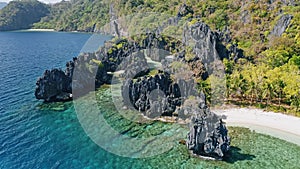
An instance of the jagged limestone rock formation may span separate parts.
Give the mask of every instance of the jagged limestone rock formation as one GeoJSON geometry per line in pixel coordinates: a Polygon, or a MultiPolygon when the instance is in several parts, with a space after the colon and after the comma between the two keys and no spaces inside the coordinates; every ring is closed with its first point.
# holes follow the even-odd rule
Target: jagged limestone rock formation
{"type": "MultiPolygon", "coordinates": [[[[135,40],[119,39],[114,41],[106,42],[104,46],[94,53],[83,54],[77,58],[78,60],[75,65],[76,67],[76,77],[75,80],[72,71],[67,73],[69,77],[79,83],[71,84],[71,92],[74,88],[77,90],[95,90],[92,88],[86,88],[94,85],[92,79],[94,79],[97,87],[103,84],[110,84],[111,79],[110,74],[119,70],[125,70],[123,77],[128,78],[134,78],[145,75],[150,71],[146,63],[145,55],[137,52],[146,49],[146,55],[154,61],[162,62],[162,64],[167,72],[170,70],[170,63],[166,63],[166,57],[172,54],[170,51],[177,52],[172,60],[178,61],[188,65],[193,72],[196,78],[201,78],[205,80],[208,76],[209,68],[213,68],[209,64],[216,60],[227,57],[231,54],[235,54],[235,58],[240,57],[241,53],[237,48],[238,47],[233,45],[229,52],[221,42],[221,37],[230,43],[231,39],[227,36],[229,33],[220,34],[212,31],[205,23],[199,21],[189,27],[185,27],[184,41],[185,45],[189,45],[189,41],[192,40],[194,58],[190,60],[186,60],[185,56],[186,54],[183,43],[177,40],[159,34],[159,31],[155,33],[147,32],[139,37],[135,40]],[[136,60],[128,59],[133,53],[138,53],[136,60]]],[[[179,11],[180,16],[188,15],[193,13],[189,7],[183,4],[179,11]]],[[[181,17],[177,16],[168,20],[169,24],[176,24],[181,17]]],[[[42,99],[49,100],[45,97],[39,97],[44,94],[39,94],[38,99],[42,99]]],[[[44,93],[47,91],[40,90],[35,93],[44,93]]],[[[43,83],[37,83],[38,88],[43,83]]]]}
{"type": "Polygon", "coordinates": [[[183,17],[189,15],[190,13],[191,17],[194,13],[194,12],[191,6],[189,6],[184,3],[184,4],[180,6],[177,16],[179,17],[183,17]]]}
{"type": "MultiPolygon", "coordinates": [[[[163,49],[175,48],[181,45],[177,41],[170,42],[170,39],[161,35],[157,35],[153,33],[148,33],[141,37],[137,42],[132,40],[123,39],[119,39],[112,41],[106,42],[104,46],[97,51],[93,53],[84,53],[77,57],[76,62],[72,63],[73,68],[68,68],[68,64],[67,67],[66,74],[70,77],[71,81],[76,81],[76,83],[72,83],[70,91],[74,90],[78,91],[82,90],[82,94],[95,89],[93,86],[98,87],[104,84],[110,84],[112,79],[111,72],[115,72],[121,70],[125,71],[122,77],[129,78],[133,78],[145,75],[149,72],[149,66],[148,68],[146,57],[144,52],[141,51],[145,49],[146,52],[152,60],[161,61],[170,53],[163,49]],[[76,72],[74,73],[74,69],[76,72]],[[74,74],[76,75],[74,78],[74,74]]],[[[44,81],[44,83],[37,83],[37,89],[42,88],[41,85],[45,85],[50,81],[44,81]]],[[[43,95],[42,93],[48,93],[44,90],[40,90],[36,92],[41,94],[38,95],[43,95]]],[[[47,97],[37,96],[36,99],[41,99],[48,100],[47,97]]],[[[61,92],[57,92],[53,93],[53,98],[59,93],[62,92],[60,89],[56,89],[61,92]]],[[[55,99],[49,99],[52,101],[61,101],[55,99]]]]}
{"type": "Polygon", "coordinates": [[[159,71],[159,73],[153,76],[148,76],[140,77],[135,81],[132,79],[127,79],[124,83],[122,87],[122,95],[124,103],[127,107],[133,108],[141,112],[148,117],[153,118],[163,116],[173,116],[175,111],[178,106],[181,106],[184,101],[187,97],[192,95],[197,96],[198,93],[195,89],[195,85],[193,80],[185,81],[187,80],[180,79],[175,82],[171,78],[170,74],[165,72],[159,71]]]}
{"type": "Polygon", "coordinates": [[[43,75],[43,76],[38,79],[36,83],[37,86],[35,91],[35,95],[37,99],[43,99],[47,102],[54,101],[66,101],[71,99],[72,98],[71,91],[72,93],[71,83],[72,79],[68,76],[61,70],[57,69],[52,69],[54,70],[46,70],[43,75]]]}
{"type": "Polygon", "coordinates": [[[144,52],[138,51],[131,54],[131,55],[125,58],[121,64],[120,63],[119,69],[123,70],[125,68],[124,72],[125,73],[121,74],[121,77],[127,78],[126,79],[139,77],[148,73],[149,73],[149,69],[150,69],[147,63],[144,52]]]}
{"type": "Polygon", "coordinates": [[[205,103],[205,97],[203,93],[201,97],[196,99],[195,102],[199,102],[192,105],[187,104],[181,109],[188,109],[191,119],[190,130],[188,134],[186,144],[188,148],[194,155],[199,156],[205,156],[212,157],[216,159],[220,159],[224,157],[225,154],[229,151],[230,145],[230,138],[228,135],[228,131],[224,123],[221,118],[209,110],[205,103]]]}
{"type": "MultiPolygon", "coordinates": [[[[213,32],[208,25],[200,21],[198,21],[191,25],[185,25],[183,31],[183,43],[188,46],[192,47],[192,52],[194,56],[192,57],[189,56],[187,60],[187,51],[180,53],[178,58],[179,60],[187,63],[201,61],[207,71],[211,72],[212,67],[211,64],[216,62],[225,58],[229,59],[230,57],[236,61],[240,58],[244,57],[242,50],[238,48],[237,44],[233,43],[230,35],[230,31],[226,27],[223,31],[213,32]],[[225,45],[230,47],[228,50],[225,45]]],[[[200,72],[200,70],[197,71],[200,72]]],[[[192,65],[194,64],[189,64],[192,65]]]]}
{"type": "MultiPolygon", "coordinates": [[[[107,44],[98,51],[94,53],[86,53],[82,54],[66,64],[66,68],[65,72],[59,69],[46,70],[44,74],[36,83],[36,88],[35,95],[37,99],[42,99],[48,102],[53,101],[64,101],[72,99],[72,91],[75,90],[81,95],[93,90],[98,87],[104,84],[108,84],[111,82],[112,76],[107,73],[110,72],[115,72],[119,66],[123,59],[127,57],[139,49],[139,46],[130,42],[126,40],[120,40],[112,44],[107,44]],[[75,81],[77,83],[72,83],[75,81]]],[[[125,64],[124,69],[129,65],[125,64]]]]}
{"type": "Polygon", "coordinates": [[[72,99],[72,79],[75,65],[77,61],[77,57],[74,57],[73,60],[66,63],[66,68],[65,72],[60,69],[56,69],[48,70],[45,71],[42,77],[38,78],[36,84],[35,97],[38,99],[42,99],[46,101],[46,102],[55,101],[67,101],[71,99],[72,99]]]}
{"type": "Polygon", "coordinates": [[[169,74],[164,72],[160,72],[154,76],[147,76],[139,78],[135,81],[131,79],[127,79],[122,87],[122,93],[124,105],[129,108],[135,109],[139,111],[149,118],[155,118],[165,116],[175,116],[184,121],[190,120],[191,122],[190,131],[188,135],[188,139],[186,143],[189,150],[196,155],[213,157],[217,159],[224,157],[225,153],[229,150],[230,140],[229,136],[227,134],[227,129],[221,118],[212,112],[210,110],[207,106],[205,100],[205,96],[203,92],[198,93],[192,81],[180,80],[175,82],[171,79],[169,74]]]}
{"type": "Polygon", "coordinates": [[[277,36],[281,36],[285,31],[289,25],[293,17],[293,16],[288,14],[284,14],[284,16],[283,14],[277,22],[272,31],[270,35],[277,36]]]}
{"type": "Polygon", "coordinates": [[[131,79],[127,79],[122,87],[122,94],[125,105],[128,107],[134,108],[139,111],[144,113],[147,116],[152,118],[161,116],[162,115],[166,115],[175,111],[176,105],[180,105],[179,97],[180,97],[179,89],[178,85],[173,85],[169,74],[165,73],[160,73],[152,77],[153,76],[138,78],[135,82],[131,79]]]}

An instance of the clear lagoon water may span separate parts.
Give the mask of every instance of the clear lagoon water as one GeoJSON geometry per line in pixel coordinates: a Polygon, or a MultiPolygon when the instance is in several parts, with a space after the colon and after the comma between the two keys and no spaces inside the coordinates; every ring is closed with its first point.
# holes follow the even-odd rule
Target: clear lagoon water
{"type": "MultiPolygon", "coordinates": [[[[86,42],[92,34],[51,32],[0,32],[0,169],[54,168],[72,168],[76,169],[87,168],[182,168],[300,168],[300,147],[291,143],[265,135],[256,133],[244,128],[229,128],[232,143],[231,156],[222,161],[210,161],[191,156],[184,145],[179,144],[179,140],[161,140],[161,144],[165,144],[169,141],[174,144],[164,153],[147,158],[134,158],[118,156],[105,150],[92,141],[84,131],[77,117],[73,102],[61,103],[45,103],[36,100],[34,96],[35,84],[37,77],[41,76],[44,70],[58,67],[63,68],[66,62],[80,53],[86,42]]],[[[144,137],[164,133],[171,135],[185,135],[188,131],[188,127],[170,123],[155,122],[139,123],[128,120],[118,113],[112,102],[110,88],[104,86],[95,92],[97,97],[97,102],[99,106],[99,111],[111,126],[121,133],[133,137],[144,137]]],[[[110,38],[102,35],[101,40],[96,40],[86,51],[96,50],[104,41],[110,38]]],[[[89,103],[90,94],[82,99],[89,103]]],[[[105,134],[99,137],[106,137],[105,134]]],[[[124,144],[122,143],[115,143],[111,144],[124,144]]]]}

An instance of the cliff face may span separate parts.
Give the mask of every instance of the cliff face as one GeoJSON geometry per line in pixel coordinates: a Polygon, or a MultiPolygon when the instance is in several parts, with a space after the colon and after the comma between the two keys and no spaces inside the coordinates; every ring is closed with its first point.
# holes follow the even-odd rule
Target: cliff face
{"type": "Polygon", "coordinates": [[[294,16],[287,14],[283,14],[285,15],[282,15],[275,25],[270,35],[279,36],[281,36],[285,31],[289,25],[293,17],[294,16]]]}
{"type": "Polygon", "coordinates": [[[171,79],[170,74],[162,72],[159,73],[152,77],[153,76],[139,78],[135,82],[131,79],[127,79],[124,83],[122,87],[122,94],[125,106],[138,110],[148,117],[153,118],[163,116],[172,116],[176,108],[176,106],[180,106],[182,101],[184,98],[181,94],[180,88],[178,83],[174,83],[171,79]]]}
{"type": "Polygon", "coordinates": [[[38,79],[36,83],[36,86],[35,95],[37,99],[42,99],[47,102],[56,101],[67,101],[71,99],[72,99],[72,80],[75,63],[77,60],[77,58],[75,58],[71,61],[66,64],[66,68],[65,72],[59,69],[47,70],[44,72],[43,76],[38,79]]]}

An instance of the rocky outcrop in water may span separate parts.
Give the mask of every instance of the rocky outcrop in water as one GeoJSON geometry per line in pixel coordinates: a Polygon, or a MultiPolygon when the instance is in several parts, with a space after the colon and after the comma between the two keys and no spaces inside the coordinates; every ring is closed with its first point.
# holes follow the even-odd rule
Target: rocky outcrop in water
{"type": "MultiPolygon", "coordinates": [[[[62,80],[55,81],[57,87],[56,90],[46,91],[50,88],[44,87],[51,84],[45,84],[50,82],[46,80],[44,81],[40,80],[37,84],[36,98],[48,101],[61,101],[55,98],[64,92],[71,94],[73,90],[80,91],[83,93],[90,91],[104,84],[111,84],[112,73],[120,70],[124,70],[124,72],[121,76],[127,79],[143,76],[149,72],[149,67],[147,64],[146,56],[150,57],[153,61],[161,62],[167,72],[172,73],[169,64],[174,60],[188,65],[196,78],[206,79],[208,76],[208,72],[211,67],[209,64],[221,58],[228,58],[230,54],[234,54],[234,58],[238,58],[242,55],[236,46],[232,45],[231,50],[227,50],[222,43],[223,40],[229,43],[231,42],[227,31],[223,34],[213,32],[204,22],[197,22],[190,27],[186,27],[183,38],[186,45],[193,44],[192,54],[193,58],[188,60],[185,57],[187,52],[184,49],[183,43],[175,39],[158,34],[149,32],[136,38],[139,40],[135,41],[124,39],[120,39],[108,42],[95,53],[89,53],[81,54],[76,61],[73,61],[67,64],[65,75],[68,79],[68,86],[70,86],[66,92],[64,89],[66,87],[59,87],[65,85],[62,80]],[[173,58],[171,62],[166,62],[166,57],[171,55],[170,51],[178,53],[173,56],[173,58]],[[145,53],[140,51],[145,49],[145,53]],[[73,80],[77,83],[72,83],[73,80]]],[[[133,105],[140,104],[142,106],[136,106],[137,109],[144,110],[151,103],[145,103],[146,106],[138,100],[133,99],[133,105]]],[[[171,105],[167,105],[168,113],[163,113],[166,111],[159,111],[163,114],[168,114],[175,109],[176,105],[170,103],[170,101],[166,101],[171,105]]],[[[147,101],[141,98],[142,102],[147,101]]],[[[184,86],[182,91],[185,91],[184,86]]],[[[179,84],[181,82],[175,82],[179,84]]],[[[168,91],[162,91],[165,93],[168,91]]]]}
{"type": "Polygon", "coordinates": [[[194,155],[205,156],[216,158],[222,158],[229,151],[230,139],[227,133],[227,129],[221,118],[209,110],[206,104],[204,92],[198,93],[193,82],[180,79],[176,82],[174,82],[168,73],[160,72],[154,76],[147,76],[139,78],[135,81],[131,79],[127,79],[122,86],[122,91],[123,101],[126,107],[138,110],[146,116],[150,118],[155,118],[163,116],[177,116],[178,119],[185,120],[190,119],[191,121],[190,131],[188,135],[188,139],[186,143],[188,148],[194,155]]]}
{"type": "Polygon", "coordinates": [[[229,151],[230,145],[230,138],[228,135],[228,131],[224,123],[221,118],[209,110],[205,103],[205,98],[203,93],[201,97],[194,100],[186,100],[191,103],[185,103],[181,111],[186,111],[189,113],[189,117],[191,117],[190,131],[189,131],[186,144],[188,148],[193,154],[197,156],[212,157],[216,159],[220,159],[225,156],[225,154],[229,151]]]}
{"type": "Polygon", "coordinates": [[[46,102],[57,101],[67,101],[71,99],[72,99],[72,79],[74,71],[75,65],[77,62],[77,57],[74,57],[73,60],[66,63],[66,70],[64,71],[60,70],[62,69],[58,69],[46,70],[43,75],[43,76],[38,79],[36,83],[35,97],[38,99],[42,99],[46,101],[46,102]]]}
{"type": "Polygon", "coordinates": [[[54,70],[46,70],[43,75],[43,76],[38,79],[36,83],[37,86],[35,92],[35,97],[38,99],[43,99],[47,102],[54,101],[66,101],[71,99],[72,97],[72,92],[71,81],[72,81],[71,77],[67,76],[62,70],[56,69],[52,69],[54,70]]]}
{"type": "Polygon", "coordinates": [[[291,21],[293,17],[293,16],[288,14],[284,14],[284,16],[283,14],[277,22],[272,31],[270,35],[276,36],[280,36],[284,33],[291,21]]]}
{"type": "MultiPolygon", "coordinates": [[[[42,99],[48,102],[53,101],[64,101],[72,99],[72,93],[75,89],[77,94],[81,95],[93,90],[98,87],[104,84],[110,84],[112,77],[108,72],[114,72],[118,69],[124,69],[128,66],[132,66],[132,70],[136,70],[141,67],[136,67],[131,63],[124,62],[122,67],[122,60],[130,55],[139,49],[139,46],[134,42],[130,42],[126,40],[122,39],[112,43],[108,43],[98,51],[94,53],[84,53],[77,57],[72,59],[74,61],[67,62],[65,72],[61,70],[57,69],[50,70],[46,70],[44,74],[36,83],[36,88],[35,95],[37,99],[42,99]]],[[[142,65],[141,66],[145,65],[145,59],[139,58],[137,63],[142,65]]],[[[141,70],[147,71],[146,66],[141,70]]]]}

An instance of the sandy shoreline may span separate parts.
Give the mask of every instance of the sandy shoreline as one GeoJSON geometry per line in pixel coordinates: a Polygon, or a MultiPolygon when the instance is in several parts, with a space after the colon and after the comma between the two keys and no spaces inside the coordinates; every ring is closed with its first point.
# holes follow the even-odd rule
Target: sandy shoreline
{"type": "Polygon", "coordinates": [[[267,112],[259,109],[243,108],[230,108],[228,109],[217,109],[212,111],[219,115],[224,115],[228,118],[225,121],[228,126],[237,126],[246,127],[256,131],[256,132],[266,134],[288,141],[296,144],[300,146],[300,118],[288,115],[277,113],[271,112],[267,112]]]}
{"type": "Polygon", "coordinates": [[[55,30],[53,29],[27,29],[23,30],[19,30],[21,31],[25,31],[26,33],[26,31],[37,32],[55,32],[55,30]]]}

